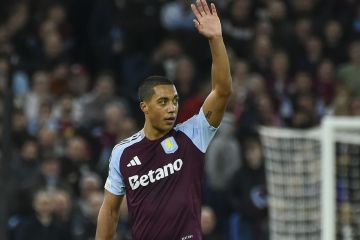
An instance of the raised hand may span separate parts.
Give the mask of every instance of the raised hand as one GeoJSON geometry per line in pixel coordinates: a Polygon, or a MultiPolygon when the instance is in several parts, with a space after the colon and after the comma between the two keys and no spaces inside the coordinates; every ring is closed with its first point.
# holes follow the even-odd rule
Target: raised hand
{"type": "Polygon", "coordinates": [[[205,36],[206,38],[211,39],[213,38],[222,36],[222,33],[220,20],[217,14],[216,8],[214,4],[212,3],[210,4],[210,8],[209,6],[206,1],[207,0],[197,0],[195,4],[191,4],[191,7],[196,19],[194,19],[195,26],[199,33],[205,36]]]}

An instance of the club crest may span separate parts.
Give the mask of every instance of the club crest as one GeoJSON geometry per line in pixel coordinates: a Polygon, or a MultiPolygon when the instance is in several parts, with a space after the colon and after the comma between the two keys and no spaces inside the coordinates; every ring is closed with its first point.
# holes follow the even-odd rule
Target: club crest
{"type": "Polygon", "coordinates": [[[168,137],[170,138],[167,138],[161,142],[161,144],[165,152],[165,153],[170,154],[175,152],[178,148],[178,146],[174,138],[172,137],[168,137]]]}

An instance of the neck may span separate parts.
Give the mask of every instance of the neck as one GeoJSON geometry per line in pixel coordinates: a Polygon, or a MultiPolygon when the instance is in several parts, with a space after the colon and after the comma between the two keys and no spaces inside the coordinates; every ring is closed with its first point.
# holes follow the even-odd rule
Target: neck
{"type": "Polygon", "coordinates": [[[158,129],[157,129],[152,126],[147,122],[145,122],[144,127],[144,133],[147,139],[152,140],[156,140],[162,137],[167,134],[168,131],[162,131],[158,129]]]}

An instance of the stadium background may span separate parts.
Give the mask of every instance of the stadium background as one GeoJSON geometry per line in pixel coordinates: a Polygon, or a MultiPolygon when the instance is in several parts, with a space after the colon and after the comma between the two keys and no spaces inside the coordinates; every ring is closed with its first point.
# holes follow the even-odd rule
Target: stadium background
{"type": "MultiPolygon", "coordinates": [[[[136,88],[140,80],[151,74],[164,74],[174,81],[181,96],[179,122],[196,113],[209,90],[210,56],[207,41],[195,32],[192,21],[193,17],[186,1],[146,0],[65,0],[61,1],[41,0],[1,0],[0,5],[0,50],[1,150],[0,239],[29,239],[27,224],[33,220],[34,212],[51,218],[52,239],[94,239],[97,213],[102,199],[103,185],[107,172],[107,162],[113,146],[121,139],[139,130],[143,120],[137,104],[136,88]],[[32,202],[33,194],[40,189],[50,194],[38,199],[35,211],[32,202]]],[[[265,173],[263,166],[260,143],[256,131],[258,125],[303,128],[317,126],[324,115],[356,116],[360,114],[360,3],[354,0],[223,0],[216,2],[222,20],[224,36],[231,60],[234,90],[224,122],[208,151],[204,195],[204,210],[204,228],[206,239],[268,239],[268,226],[265,173]],[[216,227],[211,227],[216,218],[216,227]]],[[[129,229],[125,210],[119,226],[121,233],[118,239],[129,239],[129,229]]]]}

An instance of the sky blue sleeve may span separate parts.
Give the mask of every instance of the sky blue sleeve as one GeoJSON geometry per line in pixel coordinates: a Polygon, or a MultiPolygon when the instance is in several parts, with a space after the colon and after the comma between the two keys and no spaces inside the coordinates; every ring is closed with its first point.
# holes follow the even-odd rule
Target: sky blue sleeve
{"type": "Polygon", "coordinates": [[[109,173],[104,188],[108,191],[115,195],[124,195],[125,193],[125,186],[124,181],[119,168],[120,168],[120,158],[122,154],[123,150],[120,146],[115,146],[113,150],[110,158],[109,167],[109,173]]]}
{"type": "Polygon", "coordinates": [[[175,130],[181,131],[183,132],[189,137],[199,150],[205,153],[208,146],[215,134],[218,128],[216,128],[210,125],[207,120],[205,116],[202,108],[201,108],[198,114],[189,119],[183,123],[180,124],[175,127],[175,130]]]}

